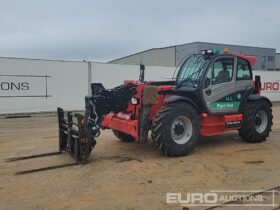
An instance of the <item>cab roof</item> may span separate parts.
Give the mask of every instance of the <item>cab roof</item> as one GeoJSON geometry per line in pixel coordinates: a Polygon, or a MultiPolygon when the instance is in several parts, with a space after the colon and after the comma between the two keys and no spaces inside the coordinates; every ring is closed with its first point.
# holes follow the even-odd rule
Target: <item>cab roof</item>
{"type": "Polygon", "coordinates": [[[252,67],[256,62],[256,57],[254,56],[244,55],[240,53],[230,53],[234,56],[236,56],[244,59],[248,61],[252,67]]]}

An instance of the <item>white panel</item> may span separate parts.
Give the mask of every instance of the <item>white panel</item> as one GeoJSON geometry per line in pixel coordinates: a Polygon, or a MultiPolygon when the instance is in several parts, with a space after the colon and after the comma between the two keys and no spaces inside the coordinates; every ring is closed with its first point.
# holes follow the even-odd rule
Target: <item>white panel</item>
{"type": "Polygon", "coordinates": [[[253,71],[254,76],[257,75],[261,76],[262,89],[261,90],[261,95],[268,97],[271,101],[280,101],[280,72],[262,71],[253,71]]]}
{"type": "MultiPolygon", "coordinates": [[[[107,88],[112,88],[122,84],[124,80],[138,80],[139,76],[139,65],[127,65],[111,64],[97,63],[93,63],[92,76],[92,82],[99,82],[103,84],[107,88]]],[[[263,87],[261,93],[263,95],[267,97],[272,101],[280,101],[280,72],[260,71],[253,71],[254,75],[260,75],[263,87]]],[[[175,68],[173,67],[166,67],[146,66],[145,77],[145,81],[152,81],[167,80],[172,78],[175,68]]]]}
{"type": "Polygon", "coordinates": [[[59,106],[69,110],[80,110],[84,109],[84,96],[88,94],[88,64],[81,62],[52,61],[42,60],[14,59],[0,58],[0,113],[17,113],[30,112],[53,111],[59,106]]]}
{"type": "MultiPolygon", "coordinates": [[[[106,88],[112,88],[117,86],[123,84],[124,80],[138,80],[140,75],[139,70],[139,65],[127,65],[111,64],[97,63],[93,63],[92,66],[92,82],[98,83],[98,82],[103,84],[106,88]]],[[[175,68],[176,67],[164,67],[146,66],[145,71],[145,80],[148,81],[152,81],[169,80],[172,78],[175,68]]]]}
{"type": "MultiPolygon", "coordinates": [[[[88,72],[88,63],[82,62],[57,61],[22,59],[18,59],[0,58],[0,114],[11,113],[39,112],[46,111],[56,111],[57,106],[63,107],[67,110],[84,110],[84,96],[88,94],[88,89],[90,81],[103,83],[106,88],[112,88],[122,84],[124,80],[138,80],[139,76],[139,65],[125,65],[96,63],[92,63],[92,72],[88,72]]],[[[280,72],[254,71],[254,75],[260,75],[263,85],[262,95],[266,96],[273,101],[280,101],[280,72]]],[[[169,80],[172,78],[175,68],[173,67],[166,67],[146,66],[145,77],[145,81],[152,81],[169,80]]]]}

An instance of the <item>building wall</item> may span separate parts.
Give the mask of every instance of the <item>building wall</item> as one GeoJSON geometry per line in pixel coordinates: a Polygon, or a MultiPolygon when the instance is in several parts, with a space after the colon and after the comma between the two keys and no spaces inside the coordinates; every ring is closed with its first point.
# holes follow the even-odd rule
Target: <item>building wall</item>
{"type": "Polygon", "coordinates": [[[218,48],[222,53],[224,48],[228,48],[231,52],[235,52],[244,54],[248,55],[252,55],[256,56],[257,61],[255,65],[254,64],[253,69],[264,70],[273,70],[275,65],[275,58],[276,50],[271,48],[264,48],[254,47],[244,46],[232,45],[222,44],[210,43],[200,42],[197,42],[193,43],[182,45],[176,47],[176,64],[178,65],[180,60],[187,55],[199,52],[200,51],[206,49],[213,49],[218,48]]]}
{"type": "Polygon", "coordinates": [[[198,49],[206,49],[209,47],[215,48],[219,48],[221,52],[225,47],[229,48],[230,51],[244,54],[248,55],[252,55],[256,56],[257,62],[256,60],[256,64],[252,67],[255,69],[262,70],[273,70],[274,68],[274,55],[275,57],[276,51],[277,50],[270,48],[249,47],[245,46],[229,45],[221,44],[201,43],[200,43],[198,49]],[[270,58],[272,58],[273,56],[273,59],[270,58]]]}
{"type": "Polygon", "coordinates": [[[279,64],[279,55],[276,59],[276,50],[272,48],[263,48],[257,47],[243,46],[223,44],[212,43],[200,42],[195,42],[191,43],[163,48],[152,49],[111,61],[108,63],[119,64],[126,64],[135,65],[140,64],[141,60],[143,64],[147,65],[156,66],[162,66],[171,67],[178,66],[183,59],[188,55],[200,52],[201,50],[218,48],[222,53],[224,48],[228,48],[232,52],[236,52],[248,55],[256,56],[257,60],[256,64],[253,67],[253,69],[258,70],[275,70],[275,60],[278,59],[279,64]]]}
{"type": "Polygon", "coordinates": [[[176,46],[176,66],[180,64],[184,59],[187,56],[191,54],[194,54],[198,52],[198,47],[197,43],[190,43],[188,44],[176,46]]]}
{"type": "Polygon", "coordinates": [[[166,48],[152,49],[132,55],[109,62],[109,63],[116,64],[123,64],[136,65],[141,63],[141,60],[144,65],[155,66],[159,66],[174,67],[175,65],[175,47],[170,47],[166,48]]]}

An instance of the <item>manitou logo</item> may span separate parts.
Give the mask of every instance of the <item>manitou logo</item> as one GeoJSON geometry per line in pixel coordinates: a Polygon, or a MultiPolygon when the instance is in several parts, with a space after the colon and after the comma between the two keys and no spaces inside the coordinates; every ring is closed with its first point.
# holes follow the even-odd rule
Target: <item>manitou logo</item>
{"type": "Polygon", "coordinates": [[[27,82],[0,82],[0,90],[3,91],[8,91],[12,90],[17,91],[15,90],[20,91],[25,91],[29,90],[29,83],[27,82]]]}
{"type": "Polygon", "coordinates": [[[261,90],[264,91],[278,91],[279,89],[279,82],[263,82],[262,85],[261,90]]]}

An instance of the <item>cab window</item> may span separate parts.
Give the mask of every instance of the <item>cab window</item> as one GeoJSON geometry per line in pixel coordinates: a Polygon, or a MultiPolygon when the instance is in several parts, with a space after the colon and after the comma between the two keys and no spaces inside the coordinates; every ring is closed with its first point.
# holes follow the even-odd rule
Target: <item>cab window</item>
{"type": "Polygon", "coordinates": [[[248,62],[246,60],[239,58],[238,57],[237,71],[237,75],[236,79],[239,80],[251,80],[252,76],[251,77],[250,68],[248,62]]]}
{"type": "Polygon", "coordinates": [[[204,88],[208,87],[210,84],[214,85],[222,83],[229,82],[232,80],[233,71],[234,67],[234,59],[232,58],[222,58],[224,59],[219,59],[214,62],[210,67],[208,70],[204,84],[204,88]]]}

